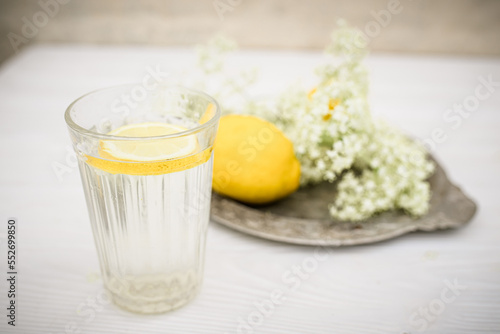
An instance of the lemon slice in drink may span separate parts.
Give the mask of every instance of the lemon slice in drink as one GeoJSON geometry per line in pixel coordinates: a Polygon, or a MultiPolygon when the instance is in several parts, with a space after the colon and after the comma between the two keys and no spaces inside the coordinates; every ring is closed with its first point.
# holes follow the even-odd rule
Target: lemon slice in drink
{"type": "Polygon", "coordinates": [[[199,124],[203,124],[205,123],[214,117],[216,110],[215,105],[211,103],[207,106],[207,107],[204,113],[198,122],[199,124]]]}
{"type": "MultiPolygon", "coordinates": [[[[189,169],[207,161],[211,155],[212,148],[201,151],[195,133],[185,136],[161,139],[127,140],[101,140],[98,151],[99,157],[87,156],[87,163],[102,170],[114,174],[143,175],[156,175],[170,173],[189,169]]],[[[142,138],[162,136],[184,131],[187,129],[173,124],[154,122],[148,122],[123,126],[108,133],[113,136],[142,138]]]]}
{"type": "MultiPolygon", "coordinates": [[[[141,162],[146,161],[156,161],[174,159],[192,154],[199,148],[195,134],[181,137],[165,139],[147,140],[139,142],[134,140],[110,141],[102,141],[99,153],[101,157],[117,160],[141,162]]],[[[184,131],[188,129],[178,126],[165,123],[153,122],[148,122],[123,126],[108,133],[110,135],[125,137],[152,137],[168,135],[184,131]]]]}

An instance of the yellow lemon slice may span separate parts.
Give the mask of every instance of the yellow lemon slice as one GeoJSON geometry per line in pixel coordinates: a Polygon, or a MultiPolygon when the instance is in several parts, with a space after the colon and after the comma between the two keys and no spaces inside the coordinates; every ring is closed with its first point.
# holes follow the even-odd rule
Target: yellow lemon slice
{"type": "Polygon", "coordinates": [[[199,124],[203,124],[212,119],[215,114],[216,110],[214,105],[211,103],[207,106],[206,110],[202,116],[199,121],[199,124]]]}
{"type": "MultiPolygon", "coordinates": [[[[181,137],[164,139],[156,139],[141,141],[129,140],[122,140],[114,141],[110,140],[102,141],[99,152],[101,157],[110,159],[140,162],[147,161],[156,161],[173,159],[192,154],[197,150],[198,146],[197,140],[195,134],[181,137]]],[[[110,135],[125,137],[151,137],[168,135],[188,130],[179,126],[165,123],[153,122],[148,122],[123,126],[108,133],[110,135]]]]}
{"type": "MultiPolygon", "coordinates": [[[[206,162],[210,158],[212,149],[210,148],[201,151],[195,134],[190,134],[185,136],[170,138],[135,140],[120,139],[114,140],[101,140],[98,151],[99,157],[87,156],[87,163],[97,168],[113,174],[144,175],[156,175],[170,173],[185,170],[206,162]]],[[[187,130],[180,126],[165,123],[149,122],[123,126],[108,133],[111,136],[143,138],[161,136],[178,133],[187,130]]]]}

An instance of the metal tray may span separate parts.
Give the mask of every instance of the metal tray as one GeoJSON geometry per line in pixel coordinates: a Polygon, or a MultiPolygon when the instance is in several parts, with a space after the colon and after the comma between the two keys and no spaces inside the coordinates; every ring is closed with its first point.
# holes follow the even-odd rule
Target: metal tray
{"type": "Polygon", "coordinates": [[[213,221],[247,234],[271,240],[295,244],[307,245],[340,246],[367,244],[394,238],[413,231],[432,231],[459,227],[469,222],[476,212],[476,204],[457,187],[450,182],[441,166],[434,158],[436,165],[436,170],[429,180],[432,191],[429,214],[417,219],[408,216],[401,212],[389,212],[383,213],[366,221],[357,223],[332,220],[328,212],[328,206],[336,192],[336,183],[324,183],[314,186],[303,188],[286,198],[270,205],[260,206],[250,206],[214,193],[211,204],[211,216],[213,221]]]}

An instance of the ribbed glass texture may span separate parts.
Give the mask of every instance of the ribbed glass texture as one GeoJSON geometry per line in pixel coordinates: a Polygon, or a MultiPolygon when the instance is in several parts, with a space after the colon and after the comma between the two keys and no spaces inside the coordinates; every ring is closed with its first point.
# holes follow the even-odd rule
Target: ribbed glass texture
{"type": "Polygon", "coordinates": [[[105,285],[110,292],[115,303],[131,311],[143,313],[154,313],[167,311],[181,306],[194,297],[198,290],[202,279],[206,230],[209,217],[209,206],[211,193],[212,159],[193,168],[182,171],[160,175],[137,175],[111,174],[95,167],[80,159],[79,164],[91,222],[105,285]]]}

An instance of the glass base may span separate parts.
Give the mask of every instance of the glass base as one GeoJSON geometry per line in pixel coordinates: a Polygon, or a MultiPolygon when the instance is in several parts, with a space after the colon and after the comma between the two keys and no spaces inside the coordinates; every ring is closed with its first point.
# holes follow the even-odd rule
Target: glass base
{"type": "Polygon", "coordinates": [[[170,275],[166,276],[160,275],[152,275],[123,279],[111,279],[106,289],[111,293],[111,298],[116,305],[128,311],[136,313],[149,314],[164,313],[181,307],[193,299],[198,293],[201,281],[194,273],[180,275],[170,275]]]}
{"type": "Polygon", "coordinates": [[[114,304],[125,310],[135,313],[148,314],[156,314],[168,312],[179,308],[185,305],[193,299],[198,294],[198,289],[187,294],[182,298],[178,298],[174,300],[168,300],[157,302],[147,302],[135,299],[128,298],[118,295],[111,293],[111,298],[114,304]]]}

